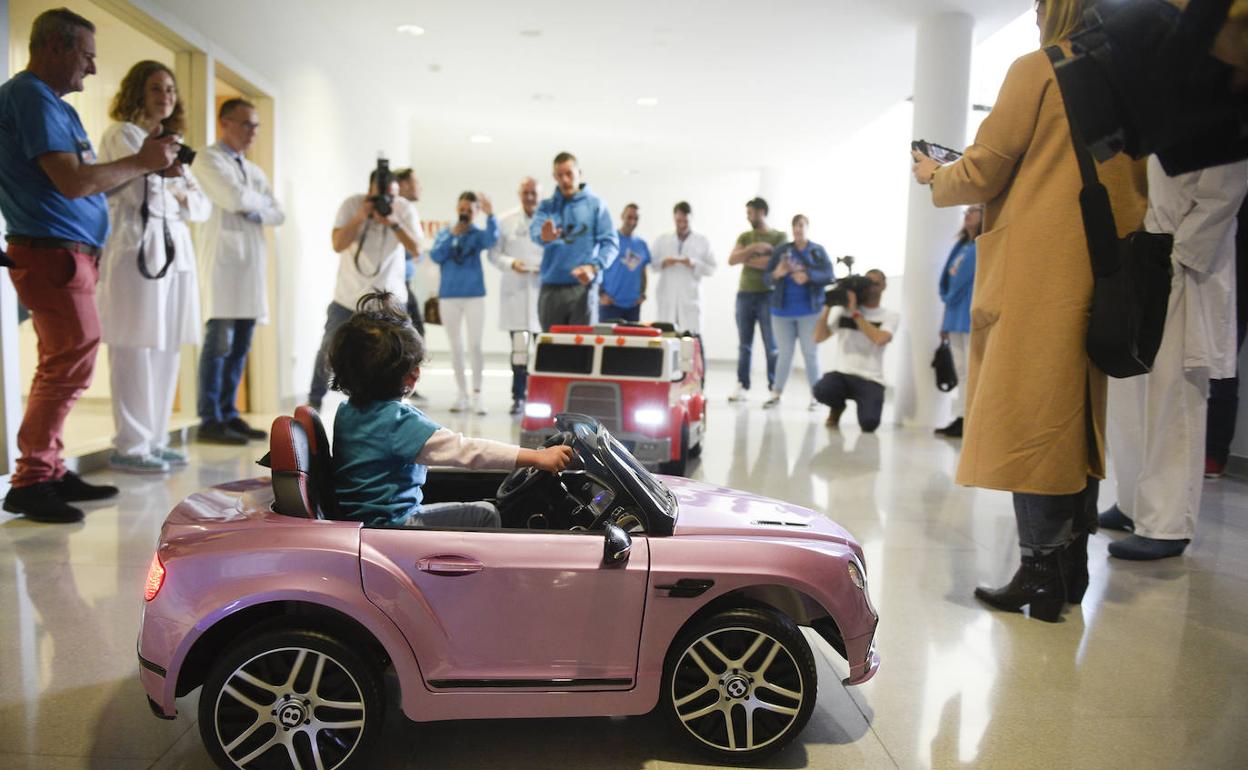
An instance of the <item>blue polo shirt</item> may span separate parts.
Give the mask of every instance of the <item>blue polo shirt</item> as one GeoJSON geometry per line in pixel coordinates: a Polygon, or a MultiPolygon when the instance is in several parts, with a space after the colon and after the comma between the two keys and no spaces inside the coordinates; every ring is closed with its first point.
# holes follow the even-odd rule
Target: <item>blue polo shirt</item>
{"type": "Polygon", "coordinates": [[[641,283],[644,270],[651,261],[651,255],[644,239],[625,235],[619,233],[619,252],[617,258],[604,273],[601,291],[610,296],[615,307],[630,309],[638,305],[641,300],[641,283]]]}
{"type": "Polygon", "coordinates": [[[421,488],[427,477],[427,466],[416,464],[415,459],[439,426],[418,409],[402,402],[385,400],[359,405],[349,401],[341,403],[335,415],[333,437],[334,486],[342,516],[374,526],[400,525],[413,513],[419,510],[423,495],[421,488]]]}
{"type": "Polygon", "coordinates": [[[106,198],[103,193],[74,199],[63,196],[38,164],[37,157],[54,152],[76,153],[81,163],[96,163],[96,156],[76,111],[33,74],[23,70],[0,87],[0,208],[10,233],[39,238],[56,238],[103,246],[109,228],[106,198]]]}

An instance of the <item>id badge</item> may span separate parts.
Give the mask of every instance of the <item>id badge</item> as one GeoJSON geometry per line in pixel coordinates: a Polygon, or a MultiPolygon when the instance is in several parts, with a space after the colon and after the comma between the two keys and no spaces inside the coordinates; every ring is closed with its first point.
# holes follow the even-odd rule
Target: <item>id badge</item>
{"type": "Polygon", "coordinates": [[[87,140],[80,140],[77,144],[78,155],[81,163],[93,165],[97,162],[97,158],[89,141],[87,140]]]}

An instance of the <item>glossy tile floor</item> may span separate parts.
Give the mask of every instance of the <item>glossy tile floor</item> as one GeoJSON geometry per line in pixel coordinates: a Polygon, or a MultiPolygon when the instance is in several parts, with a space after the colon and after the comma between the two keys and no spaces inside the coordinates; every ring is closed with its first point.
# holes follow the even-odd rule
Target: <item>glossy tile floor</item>
{"type": "MultiPolygon", "coordinates": [[[[796,392],[778,411],[762,411],[760,395],[741,407],[725,402],[730,371],[716,367],[712,373],[713,409],[704,458],[691,475],[824,510],[856,535],[867,551],[871,593],[882,618],[877,640],[884,663],[874,681],[848,691],[839,684],[846,664],[821,642],[819,704],[805,733],[768,765],[785,768],[989,767],[993,768],[1244,767],[1248,742],[1248,484],[1226,479],[1206,484],[1199,534],[1185,556],[1159,563],[1133,564],[1106,559],[1106,535],[1093,539],[1089,596],[1057,625],[986,611],[970,597],[975,582],[1004,583],[1017,562],[1013,520],[1008,495],[957,488],[950,483],[959,447],[921,431],[885,427],[875,436],[829,432],[796,392]]],[[[175,501],[203,486],[259,472],[251,462],[264,451],[255,444],[247,450],[193,445],[191,468],[161,479],[94,473],[95,481],[117,481],[124,490],[118,504],[90,509],[85,524],[68,527],[37,525],[0,513],[0,768],[211,768],[195,724],[196,693],[180,701],[181,717],[169,723],[150,716],[136,675],[135,643],[144,576],[162,519],[175,501]]],[[[414,725],[392,711],[376,768],[663,768],[707,766],[654,718],[460,722],[414,725]]],[[[451,427],[498,439],[515,438],[519,429],[506,415],[507,375],[496,371],[487,378],[492,414],[463,421],[434,406],[428,412],[451,427]]],[[[431,370],[422,387],[437,403],[450,404],[450,374],[431,370]]]]}

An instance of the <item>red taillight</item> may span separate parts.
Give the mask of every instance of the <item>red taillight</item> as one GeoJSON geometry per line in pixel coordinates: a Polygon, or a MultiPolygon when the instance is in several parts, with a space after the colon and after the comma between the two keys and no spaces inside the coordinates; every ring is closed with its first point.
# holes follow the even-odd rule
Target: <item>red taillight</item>
{"type": "Polygon", "coordinates": [[[158,556],[154,554],[148,573],[144,595],[145,601],[149,602],[153,600],[159,592],[165,579],[166,571],[158,556]]]}

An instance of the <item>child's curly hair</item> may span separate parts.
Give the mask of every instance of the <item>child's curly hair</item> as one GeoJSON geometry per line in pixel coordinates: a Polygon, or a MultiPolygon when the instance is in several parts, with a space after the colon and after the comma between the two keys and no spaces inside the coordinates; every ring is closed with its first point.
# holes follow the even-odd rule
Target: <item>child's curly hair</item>
{"type": "Polygon", "coordinates": [[[402,398],[405,393],[404,378],[424,361],[426,349],[423,340],[412,324],[405,310],[395,303],[393,295],[387,292],[374,292],[361,298],[352,317],[334,333],[328,353],[329,366],[332,374],[331,387],[346,394],[351,402],[361,404],[402,398]]]}

